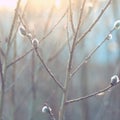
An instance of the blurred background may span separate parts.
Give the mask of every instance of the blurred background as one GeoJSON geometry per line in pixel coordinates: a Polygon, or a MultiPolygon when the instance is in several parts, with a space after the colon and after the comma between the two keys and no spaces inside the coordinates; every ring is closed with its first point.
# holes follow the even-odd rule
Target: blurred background
{"type": "MultiPolygon", "coordinates": [[[[54,82],[45,69],[37,57],[33,50],[31,52],[21,59],[12,65],[7,68],[7,73],[5,85],[5,90],[4,109],[3,116],[4,120],[47,120],[50,118],[41,111],[44,103],[48,103],[52,109],[54,114],[57,120],[61,100],[62,92],[54,82]]],[[[71,44],[74,33],[74,28],[72,30],[69,10],[67,11],[69,5],[68,0],[21,0],[19,14],[23,17],[24,21],[32,34],[36,38],[40,41],[39,50],[40,53],[45,62],[49,67],[59,81],[63,84],[65,79],[67,63],[68,62],[69,54],[68,39],[71,44]],[[43,37],[47,35],[47,37],[43,37]]],[[[110,77],[116,74],[120,76],[120,31],[115,31],[112,35],[112,39],[105,42],[90,59],[90,60],[80,68],[72,78],[69,85],[68,99],[76,98],[90,94],[106,87],[110,84],[110,77]]],[[[120,86],[118,85],[105,93],[82,101],[70,104],[66,108],[65,114],[66,120],[119,120],[120,116],[120,86]]],[[[77,46],[74,53],[73,62],[73,71],[84,59],[105,37],[113,27],[115,21],[120,19],[120,13],[119,0],[113,0],[112,2],[95,26],[87,35],[77,46]]],[[[1,57],[3,66],[4,66],[6,57],[7,42],[14,16],[17,4],[17,0],[0,0],[0,57],[1,57]]],[[[10,47],[9,52],[7,59],[7,63],[8,65],[18,58],[23,55],[33,47],[27,38],[19,34],[19,29],[17,32],[17,28],[21,25],[19,19],[17,19],[15,25],[12,37],[12,43],[10,47]]],[[[86,0],[85,8],[83,14],[82,19],[82,23],[79,31],[78,38],[87,30],[97,17],[108,1],[109,0],[86,0]]],[[[72,13],[73,21],[73,27],[76,29],[78,22],[81,6],[84,0],[71,0],[72,13]]]]}

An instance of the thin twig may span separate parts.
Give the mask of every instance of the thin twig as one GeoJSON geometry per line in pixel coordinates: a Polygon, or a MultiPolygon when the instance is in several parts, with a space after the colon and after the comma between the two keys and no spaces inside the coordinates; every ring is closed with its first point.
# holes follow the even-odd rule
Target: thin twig
{"type": "Polygon", "coordinates": [[[73,40],[72,48],[70,54],[69,62],[68,63],[68,67],[67,71],[69,71],[69,75],[71,70],[72,65],[73,53],[74,53],[75,45],[77,37],[77,36],[81,22],[82,17],[83,13],[86,0],[84,0],[82,6],[80,15],[79,20],[77,27],[77,29],[74,37],[73,40]]]}
{"type": "MultiPolygon", "coordinates": [[[[57,51],[54,51],[56,52],[52,54],[48,60],[48,62],[50,62],[54,60],[64,49],[66,45],[68,42],[68,40],[65,40],[64,42],[57,51]]],[[[72,36],[70,36],[69,41],[74,37],[72,36]]],[[[69,47],[70,47],[70,46],[69,45],[69,47]]],[[[70,52],[70,49],[69,50],[70,52]]]]}
{"type": "Polygon", "coordinates": [[[17,5],[15,11],[15,13],[12,25],[10,31],[9,35],[8,42],[9,43],[12,37],[13,32],[16,20],[18,16],[18,12],[21,0],[18,0],[17,5]]]}
{"type": "Polygon", "coordinates": [[[28,67],[28,64],[25,64],[19,71],[17,74],[16,79],[16,81],[11,83],[10,85],[5,87],[5,93],[9,92],[11,88],[15,86],[15,82],[16,84],[17,80],[20,80],[17,78],[19,78],[21,73],[25,70],[26,67],[28,67]]]}
{"type": "MultiPolygon", "coordinates": [[[[75,99],[70,100],[66,101],[65,105],[66,104],[67,105],[71,103],[78,102],[82,100],[90,98],[95,96],[101,93],[103,93],[107,91],[113,87],[115,87],[113,86],[111,85],[109,85],[109,86],[103,89],[98,91],[86,96],[77,98],[75,99]]],[[[120,83],[120,82],[119,82],[115,85],[116,86],[118,83],[120,83]]]]}
{"type": "MultiPolygon", "coordinates": [[[[15,114],[14,109],[15,111],[14,107],[15,109],[15,86],[13,86],[10,92],[11,92],[10,95],[11,93],[10,98],[12,103],[13,109],[12,113],[13,117],[14,118],[15,118],[15,114]]],[[[12,83],[15,83],[16,79],[16,74],[17,76],[16,72],[17,74],[16,69],[16,64],[14,64],[12,68],[13,68],[12,73],[12,83]]],[[[13,45],[13,58],[16,58],[17,54],[17,42],[15,38],[13,45]]],[[[17,33],[15,36],[16,38],[17,33]]],[[[12,38],[12,40],[13,40],[13,39],[12,38]]]]}
{"type": "Polygon", "coordinates": [[[4,93],[5,89],[5,85],[4,81],[5,83],[3,73],[1,59],[1,55],[0,57],[0,69],[1,83],[1,99],[0,103],[1,101],[0,106],[0,120],[2,120],[3,111],[4,101],[4,93]]]}
{"type": "Polygon", "coordinates": [[[35,51],[39,59],[48,73],[53,79],[57,85],[61,88],[62,91],[64,91],[64,89],[61,83],[56,79],[54,75],[45,63],[43,59],[40,55],[38,51],[39,50],[35,48],[35,51]]]}
{"type": "Polygon", "coordinates": [[[52,16],[54,11],[54,6],[53,4],[48,15],[47,22],[46,23],[43,31],[45,31],[43,33],[45,34],[48,28],[51,21],[52,16]]]}
{"type": "Polygon", "coordinates": [[[14,61],[7,65],[7,69],[8,68],[14,64],[15,64],[25,57],[27,55],[33,51],[34,49],[33,48],[31,49],[21,56],[14,60],[14,61]]]}
{"type": "MultiPolygon", "coordinates": [[[[20,25],[20,22],[19,22],[16,28],[16,30],[13,36],[11,43],[11,45],[14,40],[15,40],[17,32],[18,32],[18,29],[20,25]]],[[[27,0],[26,4],[23,10],[22,17],[23,18],[26,11],[27,7],[29,3],[29,0],[27,0]]]]}
{"type": "Polygon", "coordinates": [[[9,35],[8,40],[6,54],[5,62],[3,75],[4,77],[5,82],[6,80],[6,76],[7,68],[8,56],[10,48],[10,44],[13,32],[15,25],[18,15],[18,11],[20,6],[21,0],[18,0],[17,5],[15,11],[15,13],[12,24],[9,35]]]}
{"type": "Polygon", "coordinates": [[[73,15],[72,11],[71,0],[69,0],[69,4],[70,12],[70,19],[71,27],[74,34],[75,32],[75,30],[73,22],[73,15]]]}
{"type": "Polygon", "coordinates": [[[81,40],[89,33],[99,20],[102,16],[106,10],[109,6],[112,0],[109,0],[105,6],[101,11],[99,15],[88,29],[88,31],[87,29],[85,33],[83,33],[83,34],[78,40],[76,43],[77,46],[81,40]]]}
{"type": "Polygon", "coordinates": [[[5,54],[3,50],[1,49],[3,48],[0,48],[0,52],[1,56],[5,59],[5,54]]]}
{"type": "Polygon", "coordinates": [[[72,73],[71,76],[75,76],[74,75],[82,66],[84,64],[88,62],[88,59],[89,61],[92,56],[93,54],[94,56],[94,54],[103,44],[107,39],[108,41],[108,35],[112,33],[114,30],[114,28],[113,28],[104,39],[97,47],[94,48],[96,49],[94,49],[89,53],[87,57],[85,57],[85,58],[77,67],[72,73]]]}
{"type": "Polygon", "coordinates": [[[65,91],[62,96],[61,104],[59,114],[59,120],[63,120],[64,113],[65,107],[64,105],[67,99],[68,85],[68,84],[71,79],[71,69],[72,65],[73,55],[75,47],[75,45],[78,33],[81,22],[82,15],[83,13],[86,0],[84,0],[82,6],[82,8],[80,14],[79,21],[77,27],[77,31],[76,29],[75,35],[73,39],[72,47],[70,52],[70,56],[69,56],[67,68],[66,73],[66,78],[64,84],[64,89],[65,91]]]}
{"type": "MultiPolygon", "coordinates": [[[[36,87],[35,74],[35,61],[36,63],[35,58],[35,53],[33,50],[31,58],[32,59],[31,62],[31,86],[32,90],[31,94],[32,92],[32,97],[31,110],[31,116],[30,120],[32,120],[34,119],[33,116],[34,111],[33,113],[35,106],[34,107],[35,103],[34,105],[36,98],[36,87]]],[[[30,91],[31,91],[31,90],[30,89],[30,91]]]]}
{"type": "MultiPolygon", "coordinates": [[[[38,51],[38,47],[34,47],[34,50],[35,50],[36,54],[46,70],[53,79],[57,85],[62,89],[62,91],[64,91],[64,89],[61,83],[55,78],[54,74],[51,71],[45,63],[42,57],[40,55],[38,51]]],[[[21,23],[26,27],[27,27],[26,24],[24,22],[21,17],[19,13],[19,18],[20,18],[21,23]]],[[[29,32],[29,29],[27,28],[29,32]]],[[[31,42],[31,41],[30,41],[31,42]]],[[[31,43],[32,44],[32,43],[31,43]]]]}
{"type": "Polygon", "coordinates": [[[68,11],[68,7],[67,9],[60,19],[58,21],[51,29],[41,40],[40,38],[40,43],[50,35],[57,26],[65,16],[68,11]]]}
{"type": "Polygon", "coordinates": [[[68,18],[68,13],[67,15],[67,25],[66,29],[67,33],[67,40],[69,52],[70,52],[71,48],[70,43],[69,32],[68,28],[69,30],[68,18]]]}
{"type": "Polygon", "coordinates": [[[3,71],[2,69],[1,58],[0,61],[0,70],[2,86],[1,99],[0,114],[0,120],[4,119],[2,118],[4,103],[4,99],[5,95],[4,97],[5,93],[4,95],[5,89],[5,84],[7,72],[7,65],[9,52],[10,48],[10,44],[13,33],[13,32],[15,25],[18,15],[18,12],[20,5],[21,0],[18,0],[17,3],[14,16],[10,31],[8,38],[7,44],[7,48],[5,56],[5,61],[3,71]]]}

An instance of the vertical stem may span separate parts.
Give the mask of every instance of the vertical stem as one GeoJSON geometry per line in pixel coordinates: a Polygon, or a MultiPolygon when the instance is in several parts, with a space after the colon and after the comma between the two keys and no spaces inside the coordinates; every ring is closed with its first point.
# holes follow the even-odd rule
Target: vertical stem
{"type": "MultiPolygon", "coordinates": [[[[13,119],[17,118],[15,116],[15,110],[14,112],[15,106],[15,86],[13,86],[11,92],[12,96],[11,94],[11,98],[13,107],[13,119]]],[[[14,64],[13,67],[12,82],[13,83],[15,83],[16,75],[16,64],[14,64]]],[[[16,46],[17,48],[16,44],[17,46],[16,41],[15,39],[14,44],[14,52],[13,50],[14,54],[13,52],[14,56],[14,60],[15,59],[17,54],[17,50],[16,46]]]]}
{"type": "Polygon", "coordinates": [[[29,119],[33,120],[33,119],[34,105],[36,97],[36,93],[35,82],[35,54],[33,50],[32,55],[32,60],[31,71],[32,85],[32,102],[31,107],[32,105],[31,110],[31,118],[29,119]]]}
{"type": "Polygon", "coordinates": [[[70,45],[69,33],[69,29],[68,26],[69,28],[68,23],[68,12],[67,15],[67,30],[66,28],[67,34],[67,40],[69,52],[70,52],[70,48],[71,50],[70,45]]]}
{"type": "Polygon", "coordinates": [[[34,101],[36,97],[35,82],[35,54],[33,50],[32,57],[32,85],[33,97],[34,101]]]}
{"type": "Polygon", "coordinates": [[[21,0],[18,0],[17,5],[15,11],[16,9],[15,13],[12,25],[10,31],[8,39],[7,47],[6,54],[5,62],[4,69],[4,73],[3,73],[5,81],[6,81],[6,77],[7,67],[8,57],[11,43],[10,45],[10,43],[12,38],[13,32],[17,18],[19,8],[21,0]]]}
{"type": "Polygon", "coordinates": [[[0,62],[0,70],[1,78],[2,86],[1,90],[2,89],[1,96],[1,100],[0,115],[0,120],[2,120],[3,109],[4,103],[4,94],[5,90],[4,92],[5,88],[5,84],[7,72],[7,68],[8,58],[10,47],[10,43],[12,38],[13,32],[15,25],[16,21],[19,8],[21,0],[18,0],[17,5],[15,11],[16,9],[14,17],[10,31],[8,38],[7,48],[6,53],[4,66],[3,70],[2,68],[1,59],[0,62]]]}
{"type": "MultiPolygon", "coordinates": [[[[80,85],[81,95],[83,96],[87,94],[88,94],[88,80],[87,75],[88,77],[88,70],[87,72],[88,67],[88,64],[84,64],[86,65],[82,68],[80,78],[82,81],[80,81],[80,85]]],[[[89,105],[87,104],[89,104],[87,100],[84,101],[84,99],[81,103],[81,118],[84,120],[88,120],[89,118],[89,105]]],[[[83,49],[82,47],[84,53],[86,53],[86,50],[84,48],[85,48],[83,44],[83,49]]]]}
{"type": "Polygon", "coordinates": [[[73,22],[73,15],[72,11],[71,0],[69,0],[69,4],[70,12],[70,17],[71,27],[74,34],[75,32],[75,30],[73,22]]]}
{"type": "Polygon", "coordinates": [[[0,110],[0,120],[2,120],[3,110],[4,97],[5,87],[3,73],[1,59],[1,55],[0,57],[0,68],[1,82],[1,97],[0,110]]]}
{"type": "Polygon", "coordinates": [[[81,11],[78,24],[77,27],[74,38],[73,37],[73,41],[72,48],[71,49],[69,58],[68,63],[66,74],[66,77],[64,85],[64,92],[62,96],[61,104],[59,114],[59,120],[63,120],[64,113],[65,107],[65,103],[67,99],[68,88],[68,84],[71,78],[71,69],[72,65],[73,55],[75,47],[77,37],[79,29],[81,22],[82,15],[84,8],[86,0],[83,1],[83,2],[81,11]]]}

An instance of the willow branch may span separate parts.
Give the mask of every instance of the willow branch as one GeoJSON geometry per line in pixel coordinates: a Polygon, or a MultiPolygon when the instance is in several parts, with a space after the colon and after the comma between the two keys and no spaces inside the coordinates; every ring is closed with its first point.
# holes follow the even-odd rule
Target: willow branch
{"type": "Polygon", "coordinates": [[[40,43],[50,35],[57,26],[62,20],[65,16],[68,11],[68,7],[67,9],[60,19],[58,21],[51,29],[41,40],[40,38],[40,43]]]}
{"type": "Polygon", "coordinates": [[[7,69],[8,68],[14,64],[16,64],[18,62],[30,53],[34,50],[33,48],[31,49],[24,54],[14,60],[14,61],[7,65],[7,69]]]}
{"type": "MultiPolygon", "coordinates": [[[[54,75],[46,64],[43,59],[40,55],[38,51],[38,47],[35,46],[34,49],[36,53],[36,54],[41,62],[48,73],[53,79],[58,86],[62,89],[63,92],[64,90],[64,89],[61,83],[56,79],[54,75]]],[[[19,13],[19,17],[22,24],[26,27],[27,27],[20,15],[19,13]]],[[[31,41],[32,42],[29,38],[29,40],[32,45],[31,41]]],[[[27,30],[29,31],[28,27],[27,30]]],[[[32,34],[32,33],[31,32],[31,34],[32,34]]],[[[33,44],[33,46],[34,46],[34,45],[33,44]]]]}
{"type": "Polygon", "coordinates": [[[78,24],[77,27],[77,31],[76,29],[75,35],[73,39],[72,47],[70,51],[70,55],[68,61],[68,63],[66,71],[66,76],[64,84],[64,89],[65,91],[62,96],[61,104],[59,114],[59,120],[63,120],[64,113],[65,107],[64,105],[67,99],[68,85],[68,84],[71,79],[71,70],[73,57],[75,46],[76,41],[79,29],[81,22],[82,15],[83,13],[86,0],[83,1],[83,2],[81,11],[78,24]]]}
{"type": "Polygon", "coordinates": [[[70,12],[70,19],[71,27],[74,34],[75,32],[75,30],[73,22],[73,15],[72,11],[71,0],[69,0],[69,4],[70,12]]]}
{"type": "Polygon", "coordinates": [[[8,60],[8,56],[10,48],[10,44],[13,32],[15,25],[18,15],[18,12],[20,5],[21,0],[18,0],[17,5],[15,11],[15,13],[12,24],[9,35],[8,40],[6,54],[5,62],[3,76],[4,76],[4,80],[6,80],[7,64],[8,60]]]}
{"type": "MultiPolygon", "coordinates": [[[[71,103],[78,102],[82,100],[84,100],[95,96],[101,93],[103,93],[107,91],[113,87],[115,87],[111,85],[109,85],[109,86],[103,89],[98,91],[86,96],[77,98],[75,99],[70,100],[66,101],[65,105],[66,104],[67,105],[71,103]]],[[[116,85],[120,83],[119,81],[115,86],[116,86],[116,85]]]]}
{"type": "Polygon", "coordinates": [[[5,82],[3,74],[2,66],[1,59],[1,55],[0,57],[0,69],[1,83],[1,94],[0,98],[1,96],[0,107],[0,120],[2,120],[3,112],[4,100],[4,96],[5,86],[5,82]]]}
{"type": "Polygon", "coordinates": [[[108,35],[112,33],[114,31],[114,27],[108,34],[105,38],[96,48],[92,50],[93,51],[89,53],[87,57],[85,57],[85,58],[78,66],[72,73],[71,76],[73,76],[82,66],[84,64],[88,62],[89,59],[90,61],[90,59],[94,54],[103,44],[103,42],[104,44],[107,39],[108,41],[108,35]]]}
{"type": "Polygon", "coordinates": [[[15,13],[12,25],[10,31],[9,35],[8,42],[9,43],[12,37],[13,31],[17,17],[18,17],[18,12],[21,0],[18,0],[17,5],[15,11],[15,13]]]}
{"type": "MultiPolygon", "coordinates": [[[[15,30],[13,37],[12,38],[11,44],[12,44],[16,37],[16,35],[18,31],[19,25],[20,27],[20,22],[19,22],[16,28],[16,32],[15,30]]],[[[30,0],[27,0],[27,1],[23,10],[22,17],[23,18],[25,13],[30,0]]]]}
{"type": "Polygon", "coordinates": [[[89,33],[99,20],[102,16],[106,10],[109,6],[112,0],[109,0],[105,6],[101,11],[99,15],[88,29],[88,31],[87,29],[85,33],[83,33],[83,34],[78,40],[76,43],[77,46],[81,40],[89,33]]]}
{"type": "Polygon", "coordinates": [[[40,55],[37,48],[35,48],[35,51],[39,59],[48,73],[53,79],[58,86],[60,87],[63,92],[64,90],[64,89],[61,83],[56,79],[54,75],[45,63],[43,59],[40,55]]]}

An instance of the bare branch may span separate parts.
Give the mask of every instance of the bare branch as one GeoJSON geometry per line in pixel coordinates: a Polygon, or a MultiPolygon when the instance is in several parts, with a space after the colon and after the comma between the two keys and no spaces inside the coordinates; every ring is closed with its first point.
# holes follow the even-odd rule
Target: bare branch
{"type": "MultiPolygon", "coordinates": [[[[58,86],[64,91],[64,89],[61,83],[56,79],[54,75],[45,63],[43,59],[40,55],[38,51],[38,47],[33,45],[34,47],[34,49],[39,59],[43,65],[46,70],[53,79],[58,86]]],[[[26,25],[22,19],[20,15],[19,16],[20,20],[22,24],[26,27],[27,27],[26,25]]],[[[32,42],[33,41],[28,40],[31,42],[32,42]]],[[[29,32],[29,29],[27,28],[28,30],[29,32]]],[[[31,34],[32,34],[32,33],[31,32],[31,34]]],[[[32,44],[33,43],[31,43],[31,44],[32,44]]]]}
{"type": "Polygon", "coordinates": [[[75,30],[73,22],[73,15],[72,11],[71,0],[69,0],[69,4],[70,12],[70,19],[71,27],[74,34],[75,32],[75,30]]]}
{"type": "Polygon", "coordinates": [[[81,40],[89,33],[99,20],[102,16],[106,10],[109,6],[112,0],[109,0],[103,9],[102,9],[100,14],[99,15],[88,29],[88,31],[87,29],[85,33],[83,33],[83,34],[78,40],[76,43],[77,46],[81,40]]]}
{"type": "Polygon", "coordinates": [[[108,41],[108,35],[112,33],[114,30],[114,28],[113,28],[104,39],[96,48],[92,50],[93,51],[89,53],[87,57],[85,57],[85,58],[78,66],[72,73],[71,76],[72,76],[80,69],[82,65],[88,62],[88,61],[92,56],[103,44],[107,39],[108,41]]]}
{"type": "Polygon", "coordinates": [[[3,112],[4,98],[5,84],[4,76],[3,73],[1,59],[1,55],[0,57],[0,69],[1,83],[1,94],[0,98],[1,96],[0,107],[0,120],[2,120],[3,112]]]}
{"type": "Polygon", "coordinates": [[[68,28],[69,30],[68,21],[68,13],[67,15],[67,25],[66,29],[67,35],[67,40],[69,52],[70,52],[71,48],[70,43],[69,32],[68,28]]]}
{"type": "Polygon", "coordinates": [[[7,69],[8,68],[14,64],[15,64],[25,57],[26,56],[35,49],[32,49],[34,48],[31,49],[21,56],[19,57],[15,60],[9,64],[7,65],[7,69]]]}
{"type": "Polygon", "coordinates": [[[75,35],[73,39],[72,47],[70,52],[70,56],[69,56],[67,68],[66,73],[66,78],[64,84],[64,89],[65,91],[62,96],[61,104],[59,114],[59,120],[63,120],[64,111],[65,109],[64,110],[65,106],[64,105],[67,99],[68,85],[68,84],[71,79],[71,69],[72,65],[73,55],[75,47],[75,43],[76,43],[77,36],[81,22],[82,15],[83,13],[86,0],[83,1],[83,2],[81,11],[78,24],[77,27],[77,31],[76,29],[75,35]]]}
{"type": "MultiPolygon", "coordinates": [[[[16,28],[16,32],[15,30],[13,37],[12,38],[11,45],[12,43],[15,39],[16,38],[16,34],[17,34],[20,23],[21,22],[19,22],[16,28]]],[[[26,4],[23,10],[22,17],[23,18],[28,5],[30,0],[27,0],[26,4]]]]}
{"type": "MultiPolygon", "coordinates": [[[[103,89],[98,91],[86,96],[77,98],[75,99],[70,100],[66,101],[65,105],[67,105],[71,103],[78,102],[82,100],[90,98],[95,96],[99,94],[107,91],[114,86],[110,85],[109,86],[103,89]]],[[[119,81],[115,86],[120,83],[119,81]]]]}
{"type": "Polygon", "coordinates": [[[51,29],[41,40],[40,38],[40,43],[50,35],[57,26],[65,16],[68,11],[68,7],[67,9],[60,19],[58,21],[51,29]]]}
{"type": "Polygon", "coordinates": [[[20,6],[21,0],[18,0],[17,5],[15,11],[16,9],[15,13],[12,24],[9,35],[8,40],[7,48],[6,53],[5,57],[6,55],[5,61],[5,63],[4,67],[5,65],[4,70],[4,74],[3,77],[4,75],[4,80],[6,80],[7,64],[8,60],[7,62],[8,59],[7,59],[9,52],[10,48],[10,44],[13,32],[15,25],[18,15],[18,11],[20,6]]]}
{"type": "Polygon", "coordinates": [[[9,43],[12,37],[13,31],[17,17],[18,17],[18,12],[21,1],[22,0],[18,0],[17,5],[15,11],[15,13],[12,25],[10,31],[9,35],[8,42],[9,43]]]}
{"type": "Polygon", "coordinates": [[[37,48],[35,48],[35,51],[39,59],[48,73],[53,79],[58,86],[60,87],[63,92],[64,90],[64,89],[61,83],[56,79],[54,75],[45,63],[43,59],[40,55],[37,48]]]}
{"type": "MultiPolygon", "coordinates": [[[[43,65],[46,70],[53,79],[58,86],[62,89],[63,92],[64,90],[64,89],[61,83],[56,79],[54,75],[45,63],[43,59],[40,55],[38,51],[38,47],[36,46],[37,44],[35,46],[33,45],[34,47],[34,49],[39,59],[43,65]]],[[[26,25],[22,19],[20,15],[19,16],[20,20],[22,24],[26,27],[27,27],[26,25]]],[[[28,40],[32,43],[31,44],[34,44],[31,42],[33,41],[28,40]]],[[[28,30],[29,32],[29,29],[27,28],[28,30]]],[[[31,32],[31,34],[32,34],[32,33],[31,32]]],[[[37,39],[37,41],[38,41],[38,40],[37,39]]],[[[36,41],[35,40],[35,42],[36,42],[36,41]]]]}

